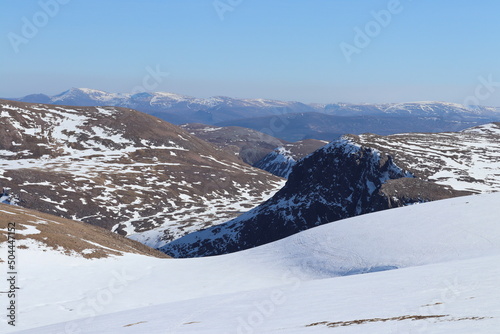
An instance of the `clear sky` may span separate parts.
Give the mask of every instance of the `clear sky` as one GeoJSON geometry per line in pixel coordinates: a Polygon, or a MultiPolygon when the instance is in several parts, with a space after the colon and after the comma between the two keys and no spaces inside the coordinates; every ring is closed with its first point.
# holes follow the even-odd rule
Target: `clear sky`
{"type": "Polygon", "coordinates": [[[221,95],[250,98],[266,98],[307,102],[392,102],[436,100],[462,103],[467,97],[474,96],[480,104],[500,106],[500,0],[490,0],[211,0],[0,0],[0,97],[17,97],[32,93],[56,94],[72,87],[94,88],[114,92],[129,92],[146,82],[148,89],[202,97],[221,95]],[[163,72],[152,81],[151,71],[163,72]]]}

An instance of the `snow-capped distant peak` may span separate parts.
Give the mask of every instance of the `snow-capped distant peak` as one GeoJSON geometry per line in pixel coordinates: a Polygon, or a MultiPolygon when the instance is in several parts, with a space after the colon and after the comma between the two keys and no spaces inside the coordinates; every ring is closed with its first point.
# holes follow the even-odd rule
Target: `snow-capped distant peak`
{"type": "Polygon", "coordinates": [[[95,95],[93,96],[104,95],[110,95],[110,93],[103,91],[94,89],[86,88],[76,88],[74,87],[70,89],[54,96],[55,97],[70,95],[80,94],[95,95]]]}
{"type": "Polygon", "coordinates": [[[153,92],[152,95],[155,95],[159,97],[163,97],[178,100],[185,100],[192,99],[193,97],[185,95],[178,94],[169,92],[153,92]]]}
{"type": "Polygon", "coordinates": [[[93,89],[85,88],[71,88],[71,89],[59,94],[51,97],[52,103],[73,104],[78,105],[83,103],[84,105],[89,103],[93,105],[111,105],[115,104],[115,102],[124,97],[122,94],[114,93],[110,93],[103,91],[93,89]]]}
{"type": "Polygon", "coordinates": [[[86,88],[72,88],[72,90],[77,90],[87,94],[110,94],[107,92],[103,91],[94,89],[86,88]]]}

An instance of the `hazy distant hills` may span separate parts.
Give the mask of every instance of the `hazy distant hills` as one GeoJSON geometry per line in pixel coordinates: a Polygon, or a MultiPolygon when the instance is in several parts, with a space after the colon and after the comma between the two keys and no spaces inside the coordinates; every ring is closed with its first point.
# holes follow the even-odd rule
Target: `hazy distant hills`
{"type": "Polygon", "coordinates": [[[134,94],[120,93],[112,93],[86,88],[73,88],[59,94],[52,96],[41,94],[34,94],[13,100],[37,103],[47,103],[59,105],[84,106],[115,106],[131,108],[153,115],[175,124],[194,123],[212,124],[223,121],[252,117],[268,116],[276,114],[315,111],[314,107],[298,102],[286,102],[262,99],[237,99],[221,96],[206,98],[198,98],[171,93],[161,92],[146,92],[134,94]]]}
{"type": "Polygon", "coordinates": [[[310,138],[329,141],[337,139],[344,134],[353,134],[372,133],[383,135],[411,132],[442,132],[457,131],[498,120],[500,120],[500,114],[474,115],[467,113],[444,114],[439,116],[414,116],[414,114],[406,114],[402,110],[400,114],[389,114],[365,115],[346,117],[314,112],[295,114],[287,114],[279,117],[271,116],[228,121],[217,123],[218,126],[239,126],[267,132],[275,136],[288,141],[295,141],[310,138]],[[269,124],[273,124],[274,131],[269,131],[269,124]]]}
{"type": "Polygon", "coordinates": [[[309,138],[329,140],[333,140],[346,133],[357,134],[368,132],[383,135],[406,132],[434,132],[457,131],[477,125],[500,120],[500,107],[467,106],[451,103],[430,101],[405,103],[363,104],[338,103],[332,104],[307,104],[296,102],[259,99],[239,99],[221,96],[206,98],[199,98],[163,92],[148,92],[133,94],[113,93],[83,88],[73,88],[56,95],[32,94],[15,100],[27,102],[80,106],[117,106],[135,109],[158,117],[174,124],[195,123],[223,126],[238,126],[251,128],[288,141],[295,141],[309,138]]]}

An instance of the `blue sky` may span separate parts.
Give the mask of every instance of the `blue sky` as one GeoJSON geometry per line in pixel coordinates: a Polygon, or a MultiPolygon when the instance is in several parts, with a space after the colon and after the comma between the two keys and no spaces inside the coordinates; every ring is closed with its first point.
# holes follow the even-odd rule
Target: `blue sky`
{"type": "Polygon", "coordinates": [[[500,19],[500,1],[432,0],[188,0],[44,0],[37,1],[0,0],[2,11],[0,15],[0,97],[15,97],[33,93],[55,94],[72,87],[84,87],[116,92],[129,92],[142,83],[153,68],[168,74],[147,85],[157,91],[166,91],[201,97],[224,95],[235,97],[266,98],[307,102],[392,102],[437,100],[461,103],[472,95],[481,105],[500,105],[500,19]],[[28,25],[33,25],[37,31],[29,30],[28,25]]]}

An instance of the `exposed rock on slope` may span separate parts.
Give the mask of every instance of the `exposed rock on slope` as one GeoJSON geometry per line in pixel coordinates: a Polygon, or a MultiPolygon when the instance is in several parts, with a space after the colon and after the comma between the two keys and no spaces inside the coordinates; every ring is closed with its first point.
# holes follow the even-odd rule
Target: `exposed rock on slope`
{"type": "Polygon", "coordinates": [[[285,187],[264,204],[225,224],[185,236],[165,246],[162,250],[174,256],[187,257],[212,255],[232,252],[264,244],[321,224],[366,213],[409,204],[441,199],[475,193],[500,190],[500,124],[496,123],[469,129],[456,133],[424,134],[406,134],[383,137],[373,135],[347,136],[322,148],[297,163],[285,187]]]}
{"type": "Polygon", "coordinates": [[[223,152],[179,128],[157,118],[129,109],[113,107],[74,107],[33,104],[0,100],[0,187],[12,188],[11,194],[17,197],[19,205],[64,217],[77,219],[127,235],[163,227],[162,234],[149,237],[170,240],[193,231],[226,221],[251,208],[268,198],[283,185],[282,180],[258,169],[248,166],[232,155],[223,152]]]}

